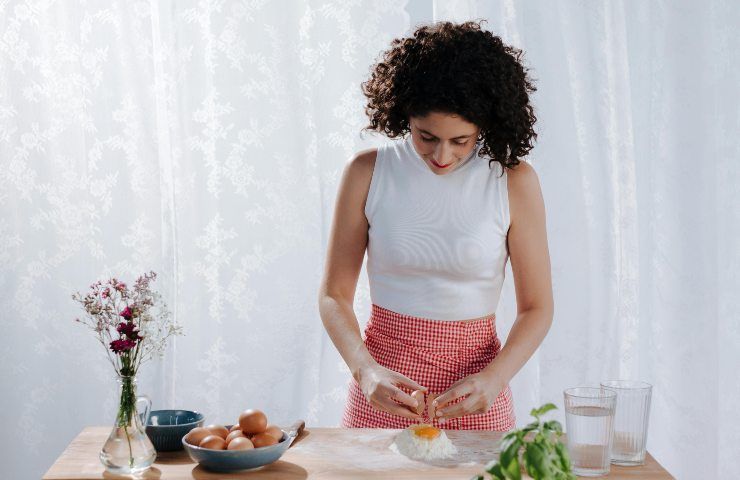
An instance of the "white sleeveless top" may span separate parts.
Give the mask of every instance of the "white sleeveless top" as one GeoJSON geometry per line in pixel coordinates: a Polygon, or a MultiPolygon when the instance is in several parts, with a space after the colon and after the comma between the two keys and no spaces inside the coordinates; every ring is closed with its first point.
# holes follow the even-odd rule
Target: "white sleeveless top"
{"type": "Polygon", "coordinates": [[[410,136],[400,140],[393,140],[379,147],[365,208],[369,226],[367,269],[372,303],[398,313],[430,319],[451,321],[477,318],[495,313],[503,284],[508,253],[506,241],[510,221],[506,172],[497,161],[489,168],[489,157],[479,158],[480,141],[466,160],[449,173],[440,175],[434,173],[416,151],[410,136]]]}

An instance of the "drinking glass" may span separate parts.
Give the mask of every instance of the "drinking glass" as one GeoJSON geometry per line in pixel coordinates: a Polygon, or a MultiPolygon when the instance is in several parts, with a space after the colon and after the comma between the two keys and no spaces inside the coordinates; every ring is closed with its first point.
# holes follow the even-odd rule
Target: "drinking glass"
{"type": "Polygon", "coordinates": [[[582,476],[600,476],[609,474],[613,431],[613,424],[617,395],[615,391],[601,387],[577,387],[564,390],[567,447],[570,455],[574,474],[582,476]]]}
{"type": "Polygon", "coordinates": [[[621,465],[640,465],[644,464],[646,453],[646,444],[652,385],[639,381],[614,380],[601,383],[602,387],[614,390],[617,394],[617,406],[615,414],[611,463],[621,465]]]}

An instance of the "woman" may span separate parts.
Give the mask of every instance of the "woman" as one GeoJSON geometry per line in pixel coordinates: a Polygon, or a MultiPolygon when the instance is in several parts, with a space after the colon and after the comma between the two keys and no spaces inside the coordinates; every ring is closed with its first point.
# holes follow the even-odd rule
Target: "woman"
{"type": "Polygon", "coordinates": [[[378,148],[358,152],[346,167],[340,184],[319,301],[323,324],[353,375],[342,423],[344,427],[403,428],[422,421],[454,429],[510,430],[516,422],[508,383],[540,345],[552,322],[553,306],[544,206],[537,177],[531,166],[520,161],[532,148],[534,116],[528,93],[535,91],[520,61],[521,53],[471,21],[460,25],[446,22],[418,28],[411,37],[394,40],[363,86],[370,123],[366,129],[381,132],[394,140],[378,148]],[[508,258],[514,275],[518,315],[503,349],[497,337],[494,321],[508,258]],[[353,308],[355,288],[366,249],[372,311],[363,340],[353,308]]]}

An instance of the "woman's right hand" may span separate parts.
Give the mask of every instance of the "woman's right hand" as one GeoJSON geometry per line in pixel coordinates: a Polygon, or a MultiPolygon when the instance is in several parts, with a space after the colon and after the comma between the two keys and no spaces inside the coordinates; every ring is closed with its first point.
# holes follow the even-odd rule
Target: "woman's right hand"
{"type": "Polygon", "coordinates": [[[422,419],[421,415],[416,413],[417,401],[398,387],[402,386],[412,390],[420,390],[426,392],[427,388],[423,387],[407,377],[375,363],[358,368],[355,376],[366,399],[376,409],[392,414],[415,420],[422,419]]]}

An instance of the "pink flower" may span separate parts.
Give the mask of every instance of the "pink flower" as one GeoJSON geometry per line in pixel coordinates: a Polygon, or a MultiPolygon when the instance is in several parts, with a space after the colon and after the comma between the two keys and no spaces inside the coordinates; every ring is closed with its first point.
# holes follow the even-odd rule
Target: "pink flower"
{"type": "Polygon", "coordinates": [[[128,337],[129,340],[135,341],[143,339],[143,337],[139,335],[139,333],[135,324],[131,322],[128,323],[120,322],[116,329],[119,334],[123,337],[128,337]]]}
{"type": "Polygon", "coordinates": [[[101,295],[103,299],[108,298],[110,294],[110,290],[111,289],[107,288],[106,289],[102,291],[101,295]]]}
{"type": "Polygon", "coordinates": [[[133,314],[129,307],[127,306],[126,306],[123,311],[122,311],[118,314],[122,317],[127,320],[131,320],[133,314]]]}
{"type": "Polygon", "coordinates": [[[114,353],[118,354],[123,353],[132,349],[136,346],[136,342],[131,340],[125,339],[118,339],[120,340],[115,340],[110,343],[110,348],[114,353]]]}

